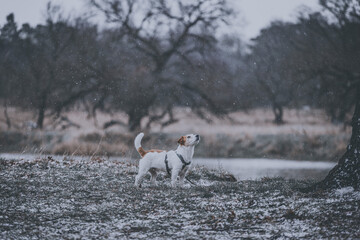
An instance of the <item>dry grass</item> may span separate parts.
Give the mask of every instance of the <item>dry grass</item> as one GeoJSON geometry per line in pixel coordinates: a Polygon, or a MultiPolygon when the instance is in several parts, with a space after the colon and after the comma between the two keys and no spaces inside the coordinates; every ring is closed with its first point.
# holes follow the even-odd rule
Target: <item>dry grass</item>
{"type": "MultiPolygon", "coordinates": [[[[160,132],[165,133],[196,132],[203,135],[213,135],[217,134],[236,135],[242,134],[245,135],[271,134],[275,135],[280,134],[298,134],[303,135],[336,134],[340,132],[344,132],[343,126],[340,125],[336,126],[330,123],[325,113],[321,110],[315,109],[311,110],[301,110],[287,109],[284,113],[284,119],[286,124],[278,126],[272,123],[273,117],[272,111],[268,109],[260,109],[250,110],[246,112],[235,112],[230,114],[228,118],[219,119],[209,115],[208,118],[211,122],[207,122],[197,117],[189,108],[175,108],[174,115],[178,122],[169,126],[162,128],[157,124],[152,125],[151,132],[156,133],[160,132]]],[[[104,133],[102,127],[104,123],[112,119],[119,120],[123,122],[127,122],[127,116],[123,113],[118,113],[110,115],[98,113],[95,120],[87,117],[86,112],[76,111],[72,111],[65,114],[71,121],[80,125],[81,129],[73,128],[67,133],[74,137],[95,132],[104,133]]],[[[15,108],[9,108],[8,112],[13,124],[16,129],[23,130],[27,127],[27,123],[31,121],[36,122],[35,116],[27,111],[15,108]]],[[[108,131],[119,133],[128,133],[127,129],[123,126],[116,125],[110,128],[108,131]]],[[[45,119],[45,131],[60,130],[54,128],[52,119],[45,119]]],[[[5,120],[4,116],[0,114],[0,129],[6,130],[5,120]]],[[[145,118],[142,123],[144,127],[148,119],[145,118]]],[[[0,113],[4,109],[0,106],[0,113]]]]}
{"type": "MultiPolygon", "coordinates": [[[[176,147],[176,139],[180,136],[187,133],[199,133],[202,137],[202,141],[196,152],[197,156],[208,157],[263,157],[299,159],[335,160],[345,150],[350,134],[350,129],[344,130],[343,126],[336,126],[330,123],[322,110],[285,110],[284,117],[286,124],[278,126],[272,123],[273,116],[271,111],[266,109],[257,109],[246,112],[237,112],[230,114],[230,118],[219,119],[212,117],[208,118],[213,122],[209,123],[199,118],[187,108],[176,108],[175,117],[180,121],[164,128],[154,124],[144,139],[144,146],[169,149],[176,147]]],[[[124,155],[134,156],[133,143],[135,133],[129,133],[125,127],[117,125],[104,130],[100,127],[106,122],[112,119],[127,121],[126,115],[121,113],[112,115],[98,114],[96,120],[87,118],[86,112],[70,112],[66,114],[71,121],[81,126],[80,128],[71,127],[63,130],[61,126],[54,126],[50,119],[46,119],[44,131],[33,130],[28,127],[35,118],[28,112],[13,108],[9,108],[9,114],[14,126],[16,136],[14,137],[6,131],[4,116],[0,115],[0,143],[3,147],[2,152],[41,149],[46,152],[56,154],[75,154],[92,155],[95,151],[97,155],[124,155]],[[9,139],[13,139],[13,143],[9,144],[9,139]]],[[[143,119],[144,126],[148,119],[143,119]]]]}

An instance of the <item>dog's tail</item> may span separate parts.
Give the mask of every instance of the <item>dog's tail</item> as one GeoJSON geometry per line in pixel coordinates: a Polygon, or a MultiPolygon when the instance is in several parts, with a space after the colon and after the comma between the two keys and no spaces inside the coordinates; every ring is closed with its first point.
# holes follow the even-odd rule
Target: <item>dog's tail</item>
{"type": "Polygon", "coordinates": [[[134,141],[134,144],[136,149],[142,158],[146,153],[146,151],[142,148],[141,143],[141,141],[144,135],[144,133],[139,133],[136,137],[134,141]]]}

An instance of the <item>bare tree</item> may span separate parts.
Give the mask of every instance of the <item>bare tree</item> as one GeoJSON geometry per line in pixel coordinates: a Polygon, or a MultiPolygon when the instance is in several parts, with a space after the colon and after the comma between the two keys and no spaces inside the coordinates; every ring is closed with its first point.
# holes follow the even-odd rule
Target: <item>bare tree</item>
{"type": "Polygon", "coordinates": [[[252,77],[249,80],[249,88],[258,89],[255,94],[266,103],[266,102],[270,103],[275,117],[274,119],[274,123],[279,124],[283,124],[283,108],[295,100],[297,87],[296,76],[294,73],[294,68],[292,65],[293,54],[292,49],[289,48],[289,40],[292,30],[292,24],[277,22],[273,22],[270,27],[262,30],[260,35],[253,40],[253,44],[251,47],[251,53],[248,57],[247,61],[249,68],[252,73],[252,77]]]}
{"type": "Polygon", "coordinates": [[[350,142],[345,153],[340,159],[337,165],[333,168],[325,179],[310,189],[327,188],[335,188],[348,186],[352,186],[356,189],[360,189],[360,96],[360,19],[360,0],[343,0],[339,1],[331,0],[321,0],[320,3],[324,8],[330,12],[336,21],[329,25],[332,31],[326,31],[322,28],[318,28],[314,33],[323,35],[326,39],[326,44],[330,44],[333,48],[328,50],[331,58],[325,71],[320,72],[323,77],[328,77],[341,84],[337,85],[345,89],[349,87],[354,90],[356,95],[352,102],[355,106],[354,113],[352,119],[352,133],[350,142]]]}
{"type": "MultiPolygon", "coordinates": [[[[145,1],[129,0],[125,1],[113,0],[109,1],[101,0],[91,0],[92,4],[106,15],[107,21],[119,24],[120,30],[133,45],[138,52],[150,59],[151,63],[146,66],[150,71],[145,82],[152,82],[144,88],[137,84],[138,88],[137,98],[133,98],[130,108],[126,111],[129,117],[129,127],[132,131],[140,127],[141,119],[150,114],[150,108],[155,105],[161,108],[160,114],[151,116],[151,120],[160,120],[167,116],[171,119],[173,106],[178,102],[179,94],[168,94],[176,89],[184,95],[190,96],[195,94],[201,99],[207,102],[209,107],[214,107],[215,105],[207,94],[201,91],[188,81],[175,81],[168,73],[174,65],[184,62],[190,65],[195,65],[191,60],[191,56],[201,54],[215,44],[214,32],[221,21],[225,21],[231,13],[224,0],[197,0],[192,2],[159,0],[145,1]]],[[[218,114],[222,113],[219,108],[212,108],[211,111],[218,114]]]]}
{"type": "MultiPolygon", "coordinates": [[[[321,13],[315,13],[301,17],[299,22],[294,24],[287,24],[290,28],[289,34],[284,34],[283,28],[275,36],[281,39],[283,34],[287,38],[286,44],[279,40],[274,44],[266,40],[264,45],[271,46],[260,53],[260,60],[265,59],[261,67],[268,65],[272,66],[278,62],[282,63],[279,68],[275,68],[275,73],[280,76],[282,69],[289,69],[296,74],[303,72],[304,76],[300,84],[311,82],[315,92],[319,91],[324,105],[328,105],[330,115],[341,116],[354,109],[352,120],[352,135],[346,152],[324,180],[309,188],[310,190],[352,186],[358,190],[360,185],[360,81],[360,0],[320,0],[322,7],[333,16],[329,19],[321,13]],[[269,59],[267,54],[272,55],[278,56],[269,59]],[[280,44],[280,48],[271,48],[280,44]],[[289,55],[283,55],[286,51],[289,55]],[[338,107],[340,111],[333,109],[338,107]]],[[[269,74],[271,70],[266,68],[263,72],[269,74]]],[[[261,74],[260,78],[267,79],[261,74]]],[[[286,86],[286,90],[292,90],[286,86]]]]}
{"type": "Polygon", "coordinates": [[[353,84],[356,80],[356,63],[358,60],[357,52],[358,47],[354,41],[349,39],[356,39],[355,35],[358,31],[353,23],[342,26],[340,24],[341,20],[336,24],[329,22],[326,17],[319,13],[314,13],[308,16],[301,17],[298,25],[300,34],[297,38],[293,38],[293,45],[298,49],[297,59],[300,59],[302,68],[307,72],[308,78],[316,82],[317,86],[314,86],[314,91],[318,96],[318,106],[324,108],[333,123],[344,122],[346,115],[352,111],[355,105],[356,95],[356,89],[353,84]]]}
{"type": "Polygon", "coordinates": [[[73,40],[75,31],[73,27],[69,26],[66,21],[62,17],[58,6],[52,6],[49,2],[47,9],[48,16],[46,25],[39,25],[35,28],[32,28],[26,23],[21,30],[23,38],[22,50],[23,58],[26,62],[22,72],[25,75],[23,80],[27,79],[30,82],[24,90],[23,99],[29,103],[28,107],[37,109],[37,127],[42,129],[46,111],[49,107],[57,104],[56,97],[60,98],[64,97],[58,95],[57,91],[63,88],[62,80],[64,80],[63,68],[66,63],[65,59],[69,53],[70,46],[73,40]]]}
{"type": "Polygon", "coordinates": [[[8,107],[11,103],[13,91],[15,88],[14,84],[16,76],[15,75],[16,70],[15,65],[18,64],[17,59],[15,53],[19,46],[17,45],[19,36],[19,32],[14,18],[14,14],[9,14],[6,19],[7,19],[7,23],[1,28],[0,35],[0,98],[3,102],[5,120],[9,130],[12,126],[10,118],[8,114],[8,107]]]}
{"type": "Polygon", "coordinates": [[[16,80],[11,82],[18,86],[12,88],[12,102],[16,105],[35,110],[37,117],[37,128],[43,128],[45,115],[59,117],[62,111],[71,106],[77,101],[91,93],[98,90],[99,82],[94,79],[97,79],[96,73],[86,68],[80,67],[81,58],[77,42],[81,41],[81,29],[76,24],[71,23],[68,19],[63,17],[59,6],[54,6],[49,3],[47,7],[47,21],[45,25],[38,25],[34,28],[28,24],[24,24],[18,31],[20,36],[17,40],[17,48],[12,50],[12,54],[21,60],[21,64],[13,62],[11,67],[16,67],[17,71],[11,73],[16,80]]]}

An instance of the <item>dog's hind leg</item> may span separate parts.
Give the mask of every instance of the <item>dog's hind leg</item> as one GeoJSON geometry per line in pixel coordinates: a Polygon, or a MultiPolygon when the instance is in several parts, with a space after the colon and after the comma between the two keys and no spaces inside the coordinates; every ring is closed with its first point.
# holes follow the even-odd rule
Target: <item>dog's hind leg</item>
{"type": "Polygon", "coordinates": [[[142,174],[138,173],[138,174],[135,178],[135,186],[137,187],[141,187],[141,183],[143,179],[144,176],[142,174]]]}
{"type": "Polygon", "coordinates": [[[156,186],[157,171],[154,169],[150,169],[149,171],[151,175],[151,180],[150,178],[151,184],[151,185],[156,186]]]}
{"type": "Polygon", "coordinates": [[[149,169],[145,166],[141,164],[140,163],[139,170],[139,171],[136,177],[135,178],[135,186],[140,187],[141,187],[141,184],[144,177],[148,171],[149,169]]]}
{"type": "Polygon", "coordinates": [[[135,186],[137,187],[141,187],[141,184],[145,175],[146,175],[146,173],[140,172],[139,172],[135,178],[135,186]]]}

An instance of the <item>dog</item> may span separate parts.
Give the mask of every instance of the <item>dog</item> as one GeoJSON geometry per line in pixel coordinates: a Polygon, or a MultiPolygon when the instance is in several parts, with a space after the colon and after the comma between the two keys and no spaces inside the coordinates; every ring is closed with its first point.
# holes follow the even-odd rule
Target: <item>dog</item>
{"type": "Polygon", "coordinates": [[[156,186],[156,178],[159,171],[164,171],[171,175],[171,186],[175,188],[178,175],[179,177],[179,185],[182,187],[184,183],[184,179],[187,172],[191,164],[194,152],[194,147],[198,144],[200,140],[200,136],[196,134],[189,134],[181,137],[178,141],[178,146],[176,150],[167,151],[154,149],[150,150],[144,150],[141,145],[141,141],[144,135],[143,133],[139,133],[134,140],[134,144],[136,149],[142,158],[140,159],[139,166],[139,170],[137,175],[135,179],[135,186],[140,187],[144,177],[149,171],[151,175],[151,184],[156,186]]]}

